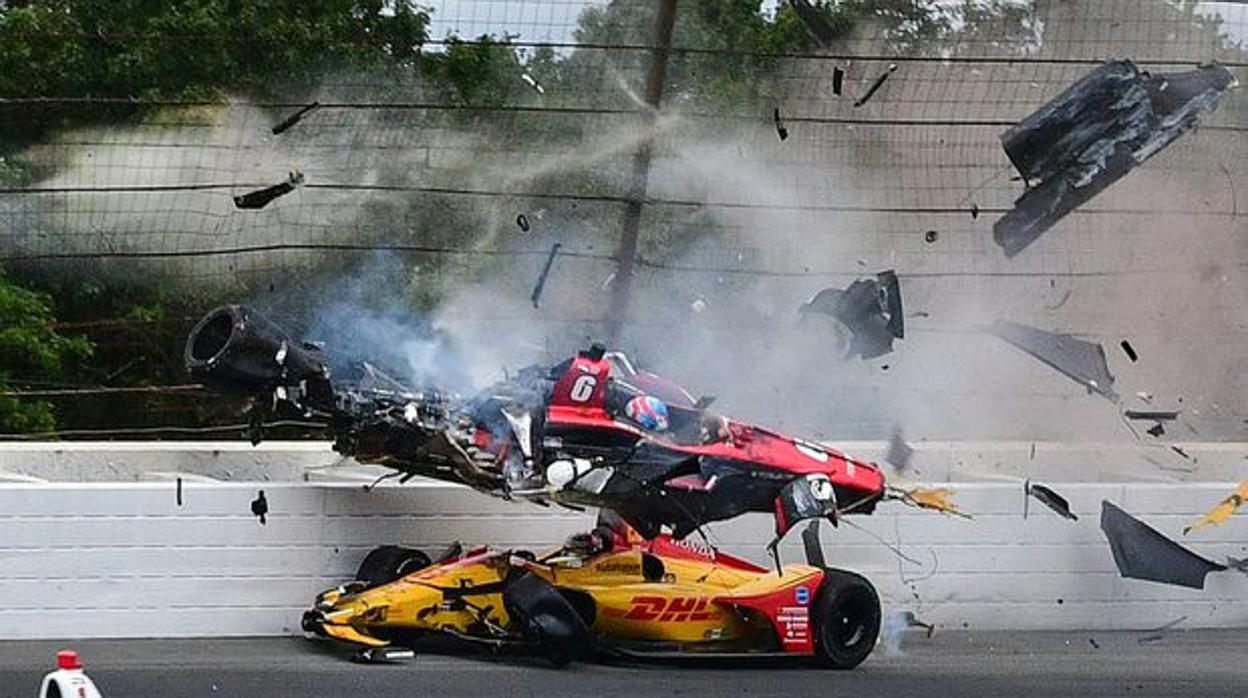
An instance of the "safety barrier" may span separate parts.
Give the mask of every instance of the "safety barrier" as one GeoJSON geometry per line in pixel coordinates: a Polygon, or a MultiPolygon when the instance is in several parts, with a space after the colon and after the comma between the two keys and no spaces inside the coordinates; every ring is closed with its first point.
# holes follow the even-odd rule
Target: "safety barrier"
{"type": "MultiPolygon", "coordinates": [[[[299,616],[317,591],[349,578],[370,547],[393,542],[435,550],[453,541],[542,548],[593,524],[590,515],[497,500],[461,487],[425,481],[364,490],[359,482],[220,482],[188,477],[180,485],[175,481],[111,483],[0,483],[0,621],[10,638],[235,636],[299,634],[299,616]],[[263,524],[251,509],[262,489],[268,510],[263,524]]],[[[907,610],[938,627],[1144,629],[1185,617],[1183,627],[1248,627],[1248,575],[1232,570],[1211,574],[1203,591],[1120,578],[1098,524],[1101,499],[1109,500],[1213,560],[1248,556],[1248,515],[1181,537],[1182,527],[1230,492],[1233,483],[1169,484],[1046,483],[1068,498],[1079,521],[1062,519],[1033,500],[1026,519],[1021,483],[955,483],[955,500],[976,518],[965,520],[887,502],[871,517],[851,517],[836,530],[823,527],[825,554],[830,563],[865,573],[880,588],[886,612],[907,610]]],[[[707,533],[722,549],[764,562],[772,521],[761,515],[716,525],[707,533]]],[[[785,560],[803,559],[797,535],[780,548],[785,560]]]]}

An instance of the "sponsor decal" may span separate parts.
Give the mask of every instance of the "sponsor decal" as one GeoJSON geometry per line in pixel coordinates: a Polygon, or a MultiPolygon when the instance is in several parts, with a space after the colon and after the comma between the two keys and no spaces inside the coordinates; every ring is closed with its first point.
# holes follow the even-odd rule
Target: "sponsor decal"
{"type": "Polygon", "coordinates": [[[627,620],[669,622],[704,621],[710,620],[718,614],[713,610],[708,610],[708,597],[684,597],[634,596],[630,601],[630,609],[621,616],[627,620]]]}
{"type": "Polygon", "coordinates": [[[795,600],[799,605],[806,606],[809,602],[809,589],[805,586],[798,586],[795,590],[795,600]]]}
{"type": "Polygon", "coordinates": [[[594,565],[594,570],[606,573],[616,573],[628,575],[640,575],[642,572],[640,563],[627,561],[609,561],[594,565]]]}
{"type": "Polygon", "coordinates": [[[781,629],[782,643],[786,645],[804,645],[809,642],[809,609],[803,605],[794,607],[782,607],[776,617],[781,629]]]}

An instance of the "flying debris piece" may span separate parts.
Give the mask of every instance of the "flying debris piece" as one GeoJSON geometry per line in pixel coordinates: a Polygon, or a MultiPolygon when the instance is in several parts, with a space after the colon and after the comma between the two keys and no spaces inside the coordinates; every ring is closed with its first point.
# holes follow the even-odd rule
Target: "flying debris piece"
{"type": "Polygon", "coordinates": [[[263,525],[267,524],[267,514],[269,510],[268,503],[263,490],[259,490],[257,498],[251,502],[250,507],[252,514],[258,517],[260,523],[263,525]]]}
{"type": "Polygon", "coordinates": [[[1148,410],[1135,410],[1129,409],[1124,411],[1124,416],[1129,419],[1137,420],[1156,421],[1174,421],[1178,416],[1180,411],[1148,410]]]}
{"type": "Polygon", "coordinates": [[[1028,187],[1012,209],[994,224],[994,238],[1009,258],[1017,254],[1072,210],[1080,206],[1197,125],[1198,116],[1215,108],[1223,93],[1236,83],[1229,70],[1214,63],[1183,73],[1153,75],[1139,70],[1133,63],[1122,59],[1100,66],[1001,135],[1002,147],[1028,187]]]}
{"type": "Polygon", "coordinates": [[[296,171],[290,173],[287,181],[262,189],[233,197],[235,207],[241,209],[262,209],[274,200],[291,192],[304,181],[304,175],[300,172],[296,171]]]}
{"type": "Polygon", "coordinates": [[[385,647],[371,647],[361,649],[351,657],[351,661],[358,663],[373,664],[394,664],[414,660],[416,656],[415,651],[409,648],[389,646],[385,647]]]}
{"type": "Polygon", "coordinates": [[[886,454],[885,453],[884,460],[892,465],[899,471],[906,470],[914,453],[914,449],[905,441],[903,436],[899,430],[894,430],[891,436],[886,454]]]}
{"type": "Polygon", "coordinates": [[[956,493],[955,489],[946,487],[936,488],[920,488],[916,487],[909,490],[897,489],[892,490],[899,499],[920,508],[933,510],[951,514],[968,519],[974,518],[963,511],[951,500],[951,496],[956,493]]]}
{"type": "Polygon", "coordinates": [[[1138,361],[1138,355],[1128,340],[1122,340],[1120,343],[1121,348],[1131,361],[1134,362],[1138,361]]]}
{"type": "Polygon", "coordinates": [[[839,96],[843,93],[844,70],[838,66],[833,67],[832,89],[834,95],[839,96]]]}
{"type": "Polygon", "coordinates": [[[1026,481],[1024,485],[1025,493],[1035,498],[1061,516],[1072,521],[1079,519],[1070,509],[1069,501],[1048,487],[1026,481]]]}
{"type": "Polygon", "coordinates": [[[973,220],[977,220],[978,216],[980,212],[980,207],[976,204],[973,203],[970,210],[971,216],[973,220]]]}
{"type": "Polygon", "coordinates": [[[545,91],[541,84],[536,81],[537,80],[527,73],[522,73],[520,77],[525,82],[537,92],[544,95],[545,91]]]}
{"type": "Polygon", "coordinates": [[[1164,427],[1161,422],[1158,422],[1145,431],[1150,435],[1158,438],[1163,435],[1164,435],[1165,431],[1164,427]]]}
{"type": "Polygon", "coordinates": [[[1247,574],[1248,574],[1248,558],[1241,559],[1228,556],[1226,559],[1228,568],[1247,574]]]}
{"type": "Polygon", "coordinates": [[[902,611],[899,620],[908,628],[921,628],[926,630],[926,637],[930,639],[934,633],[935,625],[920,621],[912,611],[902,611]]]}
{"type": "MultiPolygon", "coordinates": [[[[794,12],[810,34],[821,47],[826,48],[835,39],[837,32],[820,9],[816,7],[808,0],[790,0],[790,4],[794,12]]],[[[836,94],[840,94],[839,90],[834,90],[836,94]]]]}
{"type": "Polygon", "coordinates": [[[1162,640],[1165,634],[1183,622],[1187,620],[1188,616],[1184,615],[1155,628],[1144,630],[1149,634],[1141,637],[1136,641],[1140,644],[1155,642],[1162,640]]]}
{"type": "Polygon", "coordinates": [[[519,228],[524,232],[528,232],[531,228],[530,222],[525,214],[522,213],[516,216],[516,223],[519,228]]]}
{"type": "Polygon", "coordinates": [[[705,311],[708,306],[706,302],[703,298],[699,297],[694,300],[691,304],[691,310],[695,313],[701,313],[705,311]]]}
{"type": "Polygon", "coordinates": [[[773,114],[776,131],[779,137],[782,142],[786,140],[789,134],[787,129],[783,124],[780,114],[780,109],[776,107],[773,114]]]}
{"type": "Polygon", "coordinates": [[[539,301],[543,291],[546,281],[558,252],[561,247],[561,243],[556,242],[552,246],[544,266],[531,295],[531,300],[535,309],[539,306],[539,301]]]}
{"type": "Polygon", "coordinates": [[[814,567],[823,568],[827,567],[821,544],[819,533],[819,519],[811,519],[806,527],[801,534],[807,564],[814,567]]]}
{"type": "Polygon", "coordinates": [[[939,236],[938,232],[935,230],[928,230],[925,234],[925,241],[928,243],[933,243],[937,241],[939,236]]]}
{"type": "Polygon", "coordinates": [[[1206,513],[1197,521],[1183,530],[1185,536],[1191,531],[1209,526],[1221,524],[1232,516],[1248,497],[1248,480],[1243,480],[1233,492],[1206,513]]]}
{"type": "Polygon", "coordinates": [[[858,355],[867,360],[891,352],[893,339],[904,339],[904,319],[899,282],[893,270],[878,273],[876,279],[858,279],[845,290],[830,288],[819,291],[812,300],[798,308],[804,319],[809,312],[817,312],[831,316],[841,323],[851,336],[846,357],[858,355]]]}
{"type": "Polygon", "coordinates": [[[179,508],[183,506],[183,481],[181,477],[176,477],[176,504],[179,508]]]}
{"type": "Polygon", "coordinates": [[[300,109],[272,128],[271,131],[274,135],[279,135],[300,122],[302,118],[320,107],[319,102],[315,102],[300,109]]]}
{"type": "Polygon", "coordinates": [[[1076,338],[1068,334],[1050,332],[1005,320],[998,320],[986,331],[1015,346],[1089,389],[1115,402],[1119,398],[1112,388],[1115,379],[1109,372],[1104,351],[1101,345],[1076,338]]]}
{"type": "Polygon", "coordinates": [[[886,71],[879,76],[871,85],[863,95],[854,102],[853,107],[860,107],[866,104],[880,88],[891,74],[896,71],[898,67],[896,63],[890,63],[886,71]]]}
{"type": "Polygon", "coordinates": [[[1171,445],[1171,450],[1172,450],[1185,459],[1189,460],[1193,460],[1191,456],[1183,449],[1176,445],[1171,445]]]}
{"type": "Polygon", "coordinates": [[[1122,577],[1172,584],[1203,590],[1206,575],[1210,572],[1227,570],[1225,566],[1203,558],[1169,539],[1108,501],[1103,499],[1101,527],[1110,545],[1114,559],[1122,577]]]}

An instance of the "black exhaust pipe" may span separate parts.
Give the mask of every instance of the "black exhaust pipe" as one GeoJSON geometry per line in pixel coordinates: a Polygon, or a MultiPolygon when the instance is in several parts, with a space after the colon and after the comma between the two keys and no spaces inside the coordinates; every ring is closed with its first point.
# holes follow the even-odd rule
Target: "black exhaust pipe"
{"type": "Polygon", "coordinates": [[[329,370],[316,349],[293,341],[281,327],[253,309],[240,305],[226,305],[214,309],[197,323],[188,337],[184,352],[184,363],[189,374],[195,379],[220,392],[253,396],[267,396],[277,388],[301,386],[308,397],[330,397],[329,370]]]}

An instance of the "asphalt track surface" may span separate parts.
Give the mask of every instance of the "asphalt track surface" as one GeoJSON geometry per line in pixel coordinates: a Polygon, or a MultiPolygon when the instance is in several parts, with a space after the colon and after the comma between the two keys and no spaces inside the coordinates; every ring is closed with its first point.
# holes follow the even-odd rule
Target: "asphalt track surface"
{"type": "Polygon", "coordinates": [[[592,696],[596,698],[650,696],[849,696],[854,698],[889,697],[997,696],[1008,698],[1067,696],[1248,696],[1248,630],[1173,631],[1150,641],[1146,633],[938,631],[930,640],[920,633],[905,637],[899,653],[879,648],[862,666],[851,672],[836,672],[771,661],[693,662],[618,665],[578,664],[558,671],[534,659],[483,657],[474,653],[422,653],[410,664],[362,665],[349,662],[349,654],[329,643],[292,638],[153,641],[0,641],[0,697],[33,697],[58,648],[77,648],[104,697],[224,697],[419,696],[592,696]]]}

